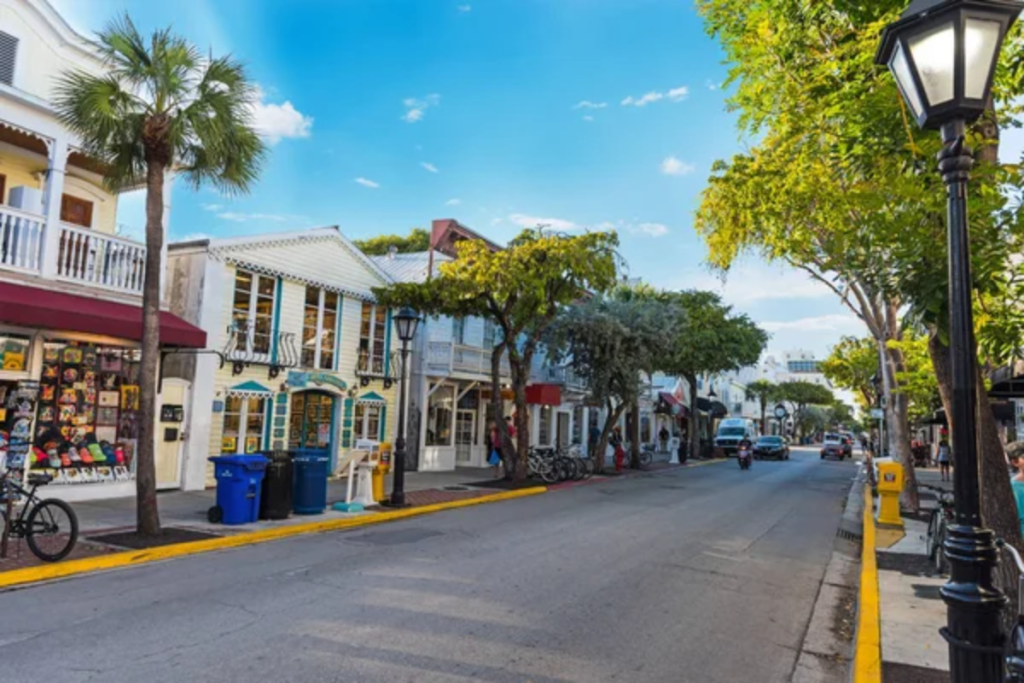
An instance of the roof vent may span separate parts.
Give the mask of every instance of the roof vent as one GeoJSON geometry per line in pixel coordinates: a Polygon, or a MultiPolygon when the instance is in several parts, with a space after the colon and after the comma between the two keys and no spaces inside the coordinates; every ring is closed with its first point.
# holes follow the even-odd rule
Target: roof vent
{"type": "Polygon", "coordinates": [[[19,39],[4,32],[0,31],[0,83],[8,85],[13,85],[15,66],[15,61],[19,39]]]}
{"type": "Polygon", "coordinates": [[[390,260],[394,260],[394,259],[398,252],[398,247],[395,245],[388,246],[387,257],[390,260]]]}

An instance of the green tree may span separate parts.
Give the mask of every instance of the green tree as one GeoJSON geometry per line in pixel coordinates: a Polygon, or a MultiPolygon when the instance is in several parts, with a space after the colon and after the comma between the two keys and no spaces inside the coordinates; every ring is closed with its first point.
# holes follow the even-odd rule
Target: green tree
{"type": "Polygon", "coordinates": [[[606,407],[606,416],[598,442],[591,456],[599,473],[603,469],[608,440],[612,429],[626,409],[636,406],[643,387],[643,378],[659,369],[665,351],[678,337],[686,322],[681,307],[654,298],[632,297],[613,297],[593,297],[585,299],[565,308],[550,327],[545,339],[550,361],[568,363],[587,385],[591,401],[606,407]]]}
{"type": "Polygon", "coordinates": [[[878,403],[878,396],[874,381],[878,374],[879,362],[878,346],[873,338],[858,338],[846,336],[834,347],[830,354],[821,364],[821,370],[834,386],[853,392],[862,411],[868,411],[878,403]]]}
{"type": "Polygon", "coordinates": [[[440,264],[437,276],[423,283],[401,283],[375,290],[379,302],[388,306],[410,306],[422,312],[436,315],[477,316],[494,320],[502,334],[494,349],[491,366],[492,392],[495,415],[501,415],[501,359],[507,353],[516,407],[517,453],[503,420],[497,423],[507,469],[520,479],[525,477],[530,434],[526,393],[534,357],[548,328],[562,308],[576,302],[585,291],[599,295],[615,286],[619,261],[617,235],[613,232],[598,232],[570,235],[549,233],[541,228],[523,230],[504,250],[494,250],[482,240],[465,240],[458,243],[456,259],[440,264]]]}
{"type": "Polygon", "coordinates": [[[395,247],[398,253],[416,253],[430,250],[430,234],[427,230],[420,228],[413,228],[407,236],[396,235],[381,235],[359,240],[353,240],[354,245],[367,255],[378,256],[387,255],[391,247],[395,247]]]}
{"type": "Polygon", "coordinates": [[[854,420],[853,409],[846,403],[837,400],[827,408],[828,412],[828,420],[830,425],[836,428],[852,428],[854,424],[854,420]]]}
{"type": "Polygon", "coordinates": [[[746,390],[746,400],[751,401],[755,401],[759,404],[760,418],[760,429],[762,434],[767,433],[766,415],[769,404],[777,400],[778,389],[778,385],[768,380],[761,379],[754,381],[747,385],[746,390]]]}
{"type": "MultiPolygon", "coordinates": [[[[778,399],[791,404],[793,408],[792,413],[794,422],[798,427],[800,436],[805,436],[804,426],[809,423],[805,419],[805,414],[810,406],[826,407],[831,405],[836,401],[833,392],[821,385],[805,381],[788,381],[778,385],[778,399]]],[[[827,413],[818,410],[815,414],[816,418],[824,416],[823,419],[827,419],[827,413]]]]}
{"type": "Polygon", "coordinates": [[[768,341],[768,335],[745,315],[734,313],[731,307],[722,303],[720,296],[712,292],[697,290],[678,291],[660,294],[663,301],[681,306],[686,322],[685,329],[665,352],[662,370],[668,374],[685,378],[689,387],[691,424],[689,431],[691,455],[699,453],[700,439],[697,423],[697,378],[704,375],[714,375],[756,364],[768,341]]]}
{"type": "Polygon", "coordinates": [[[252,127],[251,112],[257,93],[240,63],[229,57],[209,58],[169,29],[155,31],[147,42],[126,15],[98,33],[97,43],[108,72],[98,76],[78,69],[63,73],[56,85],[54,102],[60,120],[79,137],[85,152],[105,165],[105,181],[112,191],[144,184],[146,191],[146,258],[143,297],[143,327],[140,376],[140,428],[136,466],[137,490],[137,529],[139,534],[154,535],[161,533],[157,506],[154,451],[159,335],[161,256],[164,239],[164,184],[168,173],[180,174],[193,189],[208,183],[223,193],[247,192],[258,177],[266,148],[252,127]]]}

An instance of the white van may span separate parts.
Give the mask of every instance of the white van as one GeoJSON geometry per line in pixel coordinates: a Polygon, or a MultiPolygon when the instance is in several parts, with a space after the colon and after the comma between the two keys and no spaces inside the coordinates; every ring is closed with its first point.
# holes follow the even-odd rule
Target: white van
{"type": "Polygon", "coordinates": [[[738,443],[745,438],[752,442],[756,441],[759,434],[756,424],[753,420],[742,418],[726,418],[719,422],[715,439],[715,446],[721,449],[729,456],[735,455],[738,443]]]}

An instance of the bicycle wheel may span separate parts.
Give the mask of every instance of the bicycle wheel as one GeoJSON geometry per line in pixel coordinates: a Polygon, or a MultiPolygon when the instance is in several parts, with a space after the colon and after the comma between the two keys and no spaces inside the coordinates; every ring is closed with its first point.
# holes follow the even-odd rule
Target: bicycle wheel
{"type": "Polygon", "coordinates": [[[546,484],[553,484],[559,481],[559,474],[553,462],[545,461],[540,472],[540,479],[546,484]]]}
{"type": "Polygon", "coordinates": [[[652,464],[653,460],[653,454],[649,451],[641,451],[640,456],[640,466],[644,468],[648,467],[652,464]]]}
{"type": "Polygon", "coordinates": [[[949,569],[947,559],[944,552],[944,543],[946,532],[946,523],[944,518],[940,518],[938,525],[937,538],[937,544],[935,556],[933,561],[936,571],[939,575],[943,575],[947,574],[949,569]]]}
{"type": "Polygon", "coordinates": [[[926,551],[929,562],[934,564],[937,550],[939,547],[937,543],[938,527],[938,523],[941,510],[933,510],[929,520],[926,538],[926,551]]]}
{"type": "Polygon", "coordinates": [[[49,499],[42,501],[33,507],[26,520],[25,539],[30,549],[39,559],[49,562],[56,562],[66,557],[73,549],[77,541],[78,533],[78,520],[72,508],[64,501],[49,499]]]}

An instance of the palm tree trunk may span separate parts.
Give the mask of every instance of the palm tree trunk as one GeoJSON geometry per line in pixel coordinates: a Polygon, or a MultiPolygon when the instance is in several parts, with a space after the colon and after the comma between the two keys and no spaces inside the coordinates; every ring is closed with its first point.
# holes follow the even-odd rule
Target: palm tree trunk
{"type": "Polygon", "coordinates": [[[143,327],[141,350],[139,436],[136,458],[137,512],[137,533],[146,536],[159,535],[161,530],[156,492],[155,445],[156,411],[160,338],[160,303],[161,259],[164,237],[163,219],[165,166],[162,162],[149,160],[147,172],[146,218],[146,268],[144,280],[142,313],[143,327]]]}

